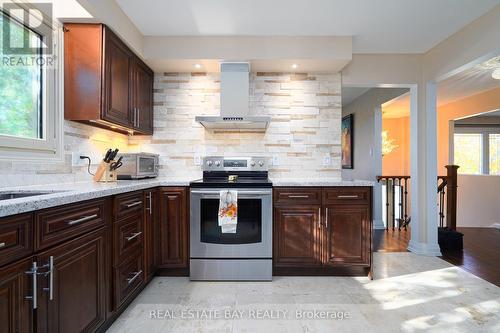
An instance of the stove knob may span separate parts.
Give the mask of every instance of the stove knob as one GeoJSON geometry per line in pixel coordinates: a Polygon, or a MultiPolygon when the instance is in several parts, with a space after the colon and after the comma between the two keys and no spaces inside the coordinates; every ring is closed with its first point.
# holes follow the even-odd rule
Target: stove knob
{"type": "Polygon", "coordinates": [[[264,163],[263,161],[259,161],[258,163],[260,167],[263,167],[264,163]]]}
{"type": "Polygon", "coordinates": [[[251,167],[254,167],[255,166],[255,162],[253,161],[250,162],[251,167]]]}
{"type": "Polygon", "coordinates": [[[217,167],[220,166],[220,161],[216,160],[218,161],[215,161],[215,164],[217,167]]]}
{"type": "Polygon", "coordinates": [[[208,162],[207,160],[207,164],[210,168],[212,166],[213,162],[209,160],[208,162]]]}

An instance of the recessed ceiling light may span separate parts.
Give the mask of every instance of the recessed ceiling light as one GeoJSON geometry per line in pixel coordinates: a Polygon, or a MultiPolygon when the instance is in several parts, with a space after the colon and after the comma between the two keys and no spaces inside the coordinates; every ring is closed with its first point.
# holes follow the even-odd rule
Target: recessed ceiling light
{"type": "Polygon", "coordinates": [[[196,64],[193,66],[197,69],[200,69],[201,67],[201,65],[200,64],[196,64]]]}
{"type": "Polygon", "coordinates": [[[495,69],[492,73],[492,78],[498,80],[500,80],[500,68],[495,69]]]}
{"type": "Polygon", "coordinates": [[[299,66],[296,64],[292,64],[291,68],[292,67],[294,69],[295,69],[299,66]]]}

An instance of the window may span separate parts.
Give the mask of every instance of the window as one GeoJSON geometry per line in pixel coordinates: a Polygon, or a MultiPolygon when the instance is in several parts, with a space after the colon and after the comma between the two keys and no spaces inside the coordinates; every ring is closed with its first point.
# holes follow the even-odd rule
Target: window
{"type": "Polygon", "coordinates": [[[459,166],[458,172],[461,174],[483,174],[500,175],[500,128],[492,126],[488,127],[469,127],[455,126],[454,143],[453,149],[454,153],[454,159],[453,163],[459,166]]]}
{"type": "Polygon", "coordinates": [[[492,174],[496,175],[500,175],[500,134],[492,133],[494,134],[489,134],[489,173],[492,174]]]}
{"type": "Polygon", "coordinates": [[[44,16],[39,27],[33,27],[22,20],[27,18],[21,14],[27,12],[32,15],[31,7],[28,12],[23,4],[18,4],[13,12],[0,11],[0,159],[9,159],[62,161],[62,129],[63,125],[62,112],[62,70],[58,70],[63,66],[61,45],[57,42],[62,39],[62,31],[58,24],[44,16]],[[51,45],[51,54],[44,54],[45,43],[51,45]],[[22,54],[13,54],[9,48],[22,49],[22,54]],[[4,37],[9,40],[8,47],[4,45],[4,37]]]}
{"type": "MultiPolygon", "coordinates": [[[[39,139],[44,139],[43,122],[44,117],[42,105],[42,88],[44,79],[44,75],[41,64],[33,64],[29,66],[9,66],[4,63],[0,68],[0,135],[4,135],[16,137],[39,139]]],[[[36,32],[25,27],[15,20],[3,13],[0,16],[0,27],[4,28],[4,22],[10,26],[10,38],[11,44],[18,45],[23,43],[23,37],[26,33],[32,45],[38,45],[38,51],[34,48],[27,51],[33,50],[32,56],[41,56],[42,36],[36,32]]],[[[7,56],[2,49],[2,58],[7,56]]],[[[0,33],[3,41],[3,28],[0,33]]]]}
{"type": "Polygon", "coordinates": [[[455,133],[454,138],[454,164],[459,165],[459,172],[465,174],[482,174],[482,134],[474,133],[455,133]]]}

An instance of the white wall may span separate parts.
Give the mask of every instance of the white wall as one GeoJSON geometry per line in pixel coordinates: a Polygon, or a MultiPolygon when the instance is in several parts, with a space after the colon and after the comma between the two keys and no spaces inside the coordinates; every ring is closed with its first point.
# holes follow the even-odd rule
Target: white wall
{"type": "Polygon", "coordinates": [[[496,223],[500,223],[500,176],[484,175],[458,175],[457,213],[457,227],[490,227],[496,223]]]}
{"type": "MultiPolygon", "coordinates": [[[[354,169],[342,169],[342,179],[359,179],[376,181],[376,176],[381,175],[382,169],[381,144],[382,119],[381,110],[381,105],[386,102],[407,92],[409,89],[393,88],[373,88],[368,91],[343,108],[342,116],[354,114],[354,169]]],[[[385,228],[382,221],[382,190],[380,184],[376,183],[374,187],[373,214],[374,228],[379,229],[385,228]]]]}

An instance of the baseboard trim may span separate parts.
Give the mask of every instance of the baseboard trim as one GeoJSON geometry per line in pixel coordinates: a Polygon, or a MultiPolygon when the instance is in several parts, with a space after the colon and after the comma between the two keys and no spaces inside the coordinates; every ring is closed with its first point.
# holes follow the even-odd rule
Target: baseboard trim
{"type": "Polygon", "coordinates": [[[411,240],[410,241],[408,247],[408,251],[419,255],[432,256],[441,256],[442,254],[440,250],[439,246],[436,242],[435,244],[422,243],[411,240]]]}
{"type": "Polygon", "coordinates": [[[491,227],[496,229],[500,229],[500,223],[495,223],[491,225],[491,227]]]}
{"type": "Polygon", "coordinates": [[[385,229],[385,224],[384,226],[383,220],[373,220],[373,229],[377,230],[381,230],[385,229]]]}

